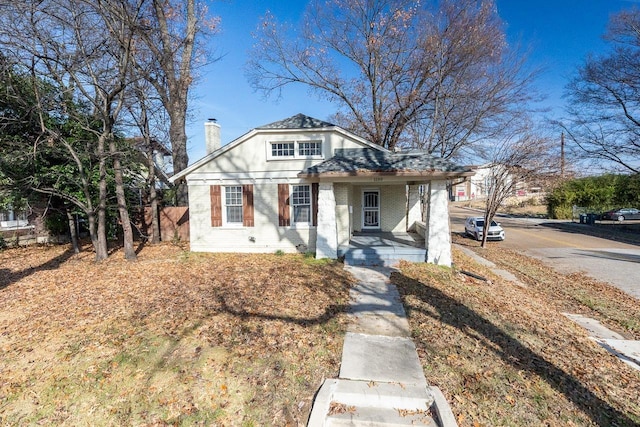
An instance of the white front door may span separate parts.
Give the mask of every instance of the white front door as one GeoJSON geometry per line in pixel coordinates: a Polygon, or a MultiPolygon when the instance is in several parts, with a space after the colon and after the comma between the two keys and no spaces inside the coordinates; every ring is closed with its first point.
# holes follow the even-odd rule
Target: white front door
{"type": "Polygon", "coordinates": [[[380,190],[363,190],[362,203],[363,208],[362,217],[362,229],[380,229],[380,190]]]}

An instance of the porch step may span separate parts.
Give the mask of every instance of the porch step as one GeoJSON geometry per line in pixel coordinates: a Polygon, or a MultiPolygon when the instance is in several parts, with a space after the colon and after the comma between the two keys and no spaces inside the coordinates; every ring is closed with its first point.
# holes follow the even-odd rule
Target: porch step
{"type": "Polygon", "coordinates": [[[381,427],[422,426],[439,427],[430,415],[428,411],[413,412],[409,411],[402,412],[394,409],[364,408],[353,407],[345,409],[343,413],[338,413],[328,416],[324,425],[327,427],[356,427],[360,426],[373,427],[381,427]]]}
{"type": "Polygon", "coordinates": [[[424,386],[406,385],[398,383],[381,383],[370,381],[346,380],[326,380],[317,396],[316,401],[322,400],[324,404],[314,405],[314,411],[323,410],[325,416],[319,413],[312,413],[308,427],[372,426],[398,426],[419,425],[436,427],[440,425],[432,416],[436,411],[434,399],[430,389],[424,386]]]}
{"type": "Polygon", "coordinates": [[[385,266],[391,266],[395,265],[401,260],[405,260],[411,262],[424,262],[426,258],[427,249],[407,247],[387,247],[351,248],[346,249],[343,254],[345,264],[350,265],[367,265],[372,266],[376,265],[385,266]]]}

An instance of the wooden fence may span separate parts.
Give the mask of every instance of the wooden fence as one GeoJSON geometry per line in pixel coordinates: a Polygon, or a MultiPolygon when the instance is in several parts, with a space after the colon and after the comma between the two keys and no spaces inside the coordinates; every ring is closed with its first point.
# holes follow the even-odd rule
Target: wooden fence
{"type": "MultiPolygon", "coordinates": [[[[159,209],[158,215],[160,223],[160,239],[163,241],[170,241],[177,240],[185,242],[189,242],[189,216],[188,207],[165,207],[159,209]]],[[[142,223],[139,227],[143,237],[151,239],[153,231],[152,226],[152,211],[150,207],[144,208],[144,215],[142,223]]]]}

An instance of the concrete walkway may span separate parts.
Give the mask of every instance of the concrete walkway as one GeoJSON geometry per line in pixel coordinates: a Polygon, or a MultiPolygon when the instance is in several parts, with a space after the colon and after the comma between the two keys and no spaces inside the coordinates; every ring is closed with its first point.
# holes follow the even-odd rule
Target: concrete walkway
{"type": "Polygon", "coordinates": [[[317,394],[308,423],[308,427],[333,426],[385,426],[420,425],[448,427],[457,425],[449,406],[438,388],[428,386],[413,342],[410,337],[410,329],[397,289],[389,280],[391,269],[378,267],[364,267],[346,266],[347,270],[359,281],[351,290],[351,319],[344,343],[342,361],[339,378],[326,380],[317,394]]]}
{"type": "MultiPolygon", "coordinates": [[[[599,321],[578,314],[564,313],[562,314],[575,322],[586,330],[591,338],[605,349],[636,370],[640,370],[640,341],[632,340],[626,340],[619,334],[604,327],[599,321]]],[[[480,256],[470,249],[459,245],[453,245],[480,264],[489,268],[497,275],[521,287],[526,287],[526,285],[519,281],[517,277],[507,270],[500,269],[492,262],[480,256]]]]}

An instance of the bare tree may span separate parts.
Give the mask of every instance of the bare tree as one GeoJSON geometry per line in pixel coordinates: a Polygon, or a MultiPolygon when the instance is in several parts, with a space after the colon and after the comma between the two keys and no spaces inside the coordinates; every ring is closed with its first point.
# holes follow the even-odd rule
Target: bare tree
{"type": "Polygon", "coordinates": [[[127,107],[131,122],[131,126],[141,137],[135,138],[136,145],[139,150],[147,171],[146,183],[148,191],[148,196],[151,212],[151,237],[149,241],[154,244],[160,242],[160,227],[158,214],[159,204],[157,188],[157,179],[159,172],[156,165],[154,153],[160,144],[156,135],[165,133],[164,125],[166,117],[159,100],[153,97],[155,93],[146,81],[138,80],[129,88],[131,102],[128,103],[127,107]]]}
{"type": "MultiPolygon", "coordinates": [[[[143,43],[138,46],[135,58],[137,68],[140,74],[153,85],[168,115],[170,123],[169,134],[172,150],[174,174],[188,167],[186,125],[187,119],[189,91],[194,81],[194,68],[214,59],[206,49],[199,47],[199,40],[216,32],[219,25],[219,19],[207,17],[207,9],[204,4],[195,0],[143,0],[144,4],[144,15],[138,18],[138,37],[143,43]]],[[[187,188],[185,182],[178,182],[177,187],[177,205],[184,206],[188,204],[187,188]]]]}
{"type": "MultiPolygon", "coordinates": [[[[125,89],[128,83],[133,37],[123,17],[131,15],[130,4],[124,1],[114,0],[94,3],[82,0],[47,0],[39,2],[16,3],[4,5],[3,18],[2,44],[31,69],[34,76],[53,85],[61,94],[62,99],[67,100],[65,114],[74,119],[74,124],[96,139],[84,145],[90,155],[98,160],[97,190],[86,167],[86,154],[78,152],[78,146],[42,120],[43,142],[58,144],[65,148],[73,159],[82,185],[83,198],[56,186],[48,187],[34,186],[32,190],[56,195],[81,208],[88,216],[90,232],[98,261],[107,258],[106,222],[109,169],[113,171],[120,219],[124,231],[125,257],[130,260],[136,259],[131,228],[124,191],[123,172],[115,134],[118,117],[125,104],[125,89]],[[75,105],[85,106],[78,110],[75,105]],[[94,202],[94,193],[99,194],[94,202]]],[[[40,105],[42,112],[44,118],[45,106],[40,105]]]]}
{"type": "Polygon", "coordinates": [[[485,247],[489,228],[499,208],[508,197],[514,194],[517,186],[530,181],[541,175],[557,173],[557,161],[550,161],[552,154],[550,140],[545,136],[528,125],[518,125],[515,129],[503,135],[487,148],[486,155],[489,161],[488,194],[485,204],[483,234],[481,246],[485,247]]]}
{"type": "Polygon", "coordinates": [[[636,173],[640,171],[640,9],[634,8],[611,16],[605,39],[609,41],[612,49],[608,54],[601,56],[590,56],[578,70],[577,74],[567,87],[567,93],[569,97],[568,117],[564,123],[564,127],[571,142],[580,149],[581,157],[598,162],[601,168],[603,161],[620,169],[636,173]]]}
{"type": "Polygon", "coordinates": [[[294,34],[285,27],[276,23],[273,16],[267,15],[259,29],[259,41],[247,66],[247,74],[254,88],[267,94],[278,93],[285,85],[304,84],[312,91],[335,102],[340,109],[335,119],[338,123],[378,144],[390,149],[400,144],[419,146],[447,157],[454,156],[460,148],[490,134],[496,117],[530,98],[529,76],[524,72],[522,60],[515,60],[507,44],[502,24],[492,1],[456,0],[420,3],[408,0],[313,0],[306,12],[299,32],[294,34]]]}

